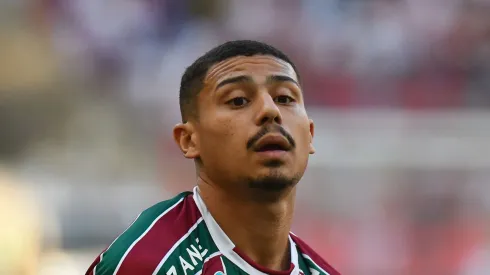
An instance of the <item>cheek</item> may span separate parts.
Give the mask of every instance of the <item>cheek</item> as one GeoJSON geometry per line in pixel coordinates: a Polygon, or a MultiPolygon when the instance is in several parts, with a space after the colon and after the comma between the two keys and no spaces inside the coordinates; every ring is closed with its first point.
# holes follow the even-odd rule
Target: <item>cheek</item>
{"type": "Polygon", "coordinates": [[[301,167],[299,168],[304,169],[307,165],[310,154],[310,142],[311,138],[309,129],[309,125],[308,123],[308,127],[301,127],[301,130],[299,136],[298,134],[297,146],[298,162],[297,164],[301,167]]]}
{"type": "Polygon", "coordinates": [[[215,123],[215,129],[216,129],[215,133],[214,133],[219,143],[225,146],[234,141],[236,134],[235,128],[233,123],[229,120],[223,120],[225,119],[221,120],[216,120],[215,123]]]}
{"type": "Polygon", "coordinates": [[[296,140],[295,140],[297,148],[298,160],[301,162],[305,161],[305,157],[307,159],[309,155],[310,151],[310,147],[311,137],[310,131],[309,124],[302,123],[298,125],[298,126],[296,134],[296,140]]]}
{"type": "Polygon", "coordinates": [[[212,158],[217,159],[225,158],[231,155],[234,156],[240,148],[240,141],[238,137],[239,133],[237,133],[235,125],[236,125],[227,120],[215,120],[213,123],[206,127],[206,130],[202,131],[202,135],[200,135],[201,153],[203,160],[212,158]]]}
{"type": "Polygon", "coordinates": [[[311,138],[310,127],[310,125],[308,119],[301,119],[301,120],[297,122],[296,127],[298,139],[297,142],[299,146],[300,143],[302,147],[307,146],[309,146],[311,138]]]}

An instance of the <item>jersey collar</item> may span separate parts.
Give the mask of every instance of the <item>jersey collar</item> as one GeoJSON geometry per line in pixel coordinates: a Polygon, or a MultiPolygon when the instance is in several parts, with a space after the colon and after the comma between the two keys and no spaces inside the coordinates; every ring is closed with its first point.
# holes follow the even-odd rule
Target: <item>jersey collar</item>
{"type": "MultiPolygon", "coordinates": [[[[201,214],[213,240],[223,255],[241,269],[251,275],[268,275],[265,273],[260,271],[245,260],[238,254],[234,250],[235,246],[233,243],[220,227],[210,213],[200,195],[198,187],[196,186],[193,191],[193,198],[201,214]]],[[[295,242],[292,239],[290,235],[289,237],[291,256],[291,261],[294,267],[290,275],[298,275],[299,273],[298,254],[295,242]]]]}

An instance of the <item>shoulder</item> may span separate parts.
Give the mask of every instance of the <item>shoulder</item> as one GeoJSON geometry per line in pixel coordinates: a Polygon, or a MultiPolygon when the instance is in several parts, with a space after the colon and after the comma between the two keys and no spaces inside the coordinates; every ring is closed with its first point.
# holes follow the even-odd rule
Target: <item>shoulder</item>
{"type": "Polygon", "coordinates": [[[291,233],[291,237],[296,244],[299,252],[299,257],[303,258],[310,269],[312,274],[325,275],[340,275],[340,273],[328,263],[324,259],[299,237],[291,233]]]}
{"type": "Polygon", "coordinates": [[[129,274],[136,272],[139,274],[151,274],[174,245],[193,226],[202,219],[199,211],[193,200],[191,192],[184,192],[169,200],[163,201],[141,212],[129,227],[120,235],[115,239],[111,245],[98,256],[87,272],[86,275],[129,274]]]}

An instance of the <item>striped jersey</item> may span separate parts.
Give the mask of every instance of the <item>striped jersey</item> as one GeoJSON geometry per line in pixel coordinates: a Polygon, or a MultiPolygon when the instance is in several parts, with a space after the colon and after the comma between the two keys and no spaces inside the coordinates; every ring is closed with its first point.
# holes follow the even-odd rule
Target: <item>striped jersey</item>
{"type": "Polygon", "coordinates": [[[220,275],[227,274],[231,275],[246,274],[263,275],[267,274],[278,275],[340,275],[304,242],[292,233],[289,237],[291,256],[291,265],[288,271],[275,271],[259,266],[236,248],[233,243],[222,230],[208,211],[196,188],[192,192],[184,192],[172,199],[161,202],[143,211],[127,229],[106,249],[101,253],[89,268],[85,275],[177,275],[184,274],[220,275]]]}

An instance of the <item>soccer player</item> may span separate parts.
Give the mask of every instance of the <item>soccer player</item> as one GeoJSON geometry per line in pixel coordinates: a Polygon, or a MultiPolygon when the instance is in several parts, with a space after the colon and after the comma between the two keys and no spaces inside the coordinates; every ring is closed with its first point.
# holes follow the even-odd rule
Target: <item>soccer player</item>
{"type": "Polygon", "coordinates": [[[285,274],[339,275],[336,271],[296,235],[290,232],[297,184],[303,175],[310,155],[314,153],[312,142],[315,126],[306,113],[299,75],[295,66],[285,54],[270,45],[249,40],[227,42],[209,51],[187,68],[181,80],[180,101],[182,120],[173,130],[173,136],[185,158],[193,159],[196,167],[197,185],[192,192],[184,192],[172,199],[158,203],[142,212],[136,219],[93,263],[86,274],[99,275],[201,274],[205,275],[234,274],[285,274]]]}

